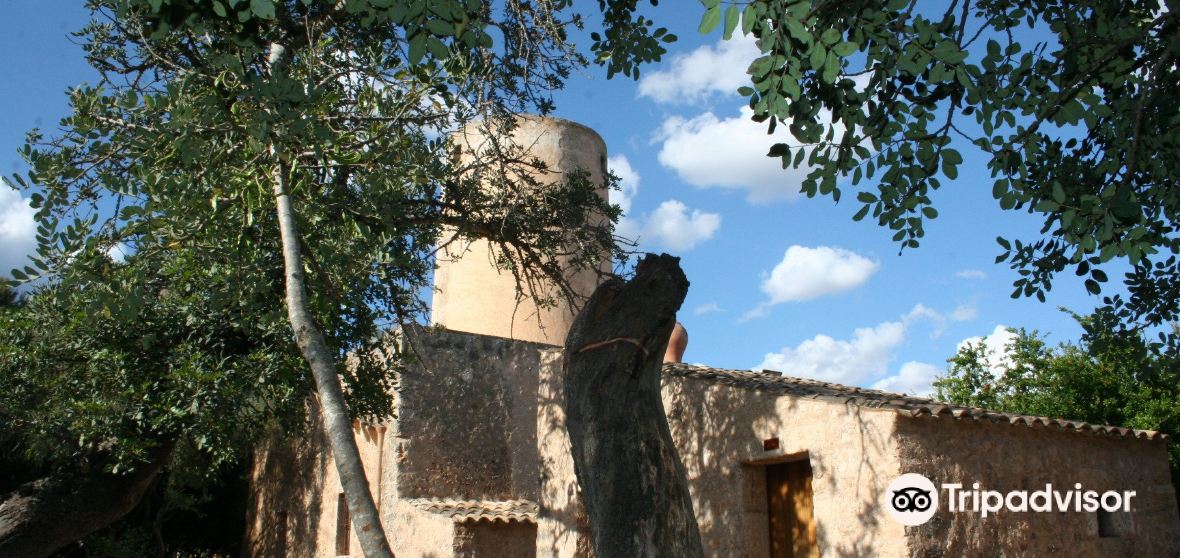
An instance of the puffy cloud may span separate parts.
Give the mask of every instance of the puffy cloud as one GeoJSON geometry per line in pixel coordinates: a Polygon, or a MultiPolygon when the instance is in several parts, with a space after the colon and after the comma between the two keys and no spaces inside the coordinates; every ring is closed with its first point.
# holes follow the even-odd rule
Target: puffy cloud
{"type": "Polygon", "coordinates": [[[737,88],[750,82],[750,78],[746,71],[750,63],[759,56],[760,51],[752,38],[736,37],[730,41],[723,40],[712,46],[702,46],[687,54],[676,55],[667,60],[666,68],[648,74],[639,81],[638,96],[650,98],[658,103],[677,104],[689,104],[698,103],[715,94],[735,94],[737,88]]]}
{"type": "Polygon", "coordinates": [[[1012,365],[1009,350],[1016,339],[1016,334],[1011,331],[1004,325],[997,325],[990,334],[983,336],[975,336],[966,338],[958,343],[957,349],[961,349],[970,345],[976,345],[982,342],[985,349],[985,359],[993,374],[1001,374],[1012,365]]]}
{"type": "Polygon", "coordinates": [[[780,352],[766,354],[762,362],[755,368],[779,371],[788,375],[806,377],[847,384],[857,384],[867,379],[884,373],[895,349],[904,341],[906,327],[902,322],[888,321],[871,328],[857,328],[850,340],[839,340],[821,334],[802,342],[795,347],[785,347],[780,352]]]}
{"type": "Polygon", "coordinates": [[[0,184],[0,275],[7,276],[12,269],[29,265],[27,256],[35,251],[36,245],[35,234],[36,226],[34,218],[35,210],[29,206],[28,202],[18,191],[0,184]]]}
{"type": "Polygon", "coordinates": [[[871,388],[886,391],[911,394],[924,397],[928,396],[933,392],[932,383],[944,371],[938,367],[927,363],[908,361],[902,365],[897,374],[885,377],[873,384],[871,388]]]}
{"type": "Polygon", "coordinates": [[[810,170],[804,167],[796,169],[783,169],[780,159],[767,157],[768,150],[776,142],[776,137],[767,135],[765,125],[751,121],[752,110],[744,106],[739,116],[721,119],[709,111],[690,119],[674,116],[665,120],[656,140],[663,143],[657,157],[659,162],[676,173],[681,180],[698,187],[714,187],[747,190],[747,200],[757,203],[793,198],[798,195],[800,184],[810,170]]]}
{"type": "Polygon", "coordinates": [[[955,276],[959,278],[973,280],[983,280],[987,278],[987,274],[981,270],[975,269],[964,269],[955,273],[955,276]]]}
{"type": "Polygon", "coordinates": [[[806,340],[793,347],[785,347],[778,352],[766,354],[756,369],[775,370],[788,375],[812,378],[853,385],[864,385],[871,381],[874,389],[908,393],[926,396],[931,393],[931,382],[944,371],[933,365],[915,361],[907,361],[893,375],[886,375],[890,363],[913,326],[918,322],[945,320],[942,313],[918,303],[898,320],[883,322],[874,327],[855,329],[850,340],[840,340],[821,334],[806,340]]]}
{"type": "Polygon", "coordinates": [[[770,306],[786,302],[808,300],[853,289],[864,283],[879,267],[878,263],[853,252],[837,247],[822,246],[813,248],[793,244],[786,251],[783,258],[769,274],[763,274],[761,290],[769,296],[768,300],[756,308],[746,313],[744,318],[749,319],[765,315],[770,306]]]}
{"type": "Polygon", "coordinates": [[[676,200],[669,200],[664,202],[653,212],[644,218],[645,223],[639,236],[641,241],[649,240],[655,244],[673,251],[683,252],[691,249],[701,242],[712,238],[721,225],[721,218],[719,214],[705,212],[695,209],[690,212],[684,204],[676,200]]]}
{"type": "Polygon", "coordinates": [[[713,237],[721,225],[721,215],[690,208],[675,199],[664,201],[652,212],[636,218],[629,214],[633,200],[639,190],[640,176],[624,155],[617,155],[608,159],[609,168],[620,180],[620,191],[611,191],[611,202],[619,205],[625,214],[615,226],[616,235],[644,244],[648,244],[672,251],[682,252],[692,249],[698,244],[713,237]]]}

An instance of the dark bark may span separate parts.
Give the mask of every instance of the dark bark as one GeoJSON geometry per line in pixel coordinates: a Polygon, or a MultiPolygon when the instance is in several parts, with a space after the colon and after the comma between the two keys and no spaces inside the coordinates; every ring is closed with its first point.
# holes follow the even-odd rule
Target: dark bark
{"type": "Polygon", "coordinates": [[[692,558],[704,556],[682,462],[672,441],[660,394],[662,360],[676,314],[687,293],[688,282],[674,257],[666,255],[644,257],[631,281],[612,279],[600,286],[576,318],[566,341],[564,371],[566,415],[576,473],[590,522],[596,558],[626,558],[649,557],[692,558]]]}
{"type": "Polygon", "coordinates": [[[0,556],[15,558],[37,558],[51,555],[57,550],[121,519],[139,504],[164,465],[170,446],[161,446],[149,462],[139,464],[135,470],[127,474],[110,474],[96,469],[89,471],[64,471],[24,484],[0,500],[0,556]]]}

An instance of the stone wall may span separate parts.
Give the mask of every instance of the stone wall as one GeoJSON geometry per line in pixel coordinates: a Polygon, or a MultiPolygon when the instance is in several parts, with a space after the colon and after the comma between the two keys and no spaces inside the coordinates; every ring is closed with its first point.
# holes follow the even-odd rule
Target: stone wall
{"type": "Polygon", "coordinates": [[[1006,492],[1017,490],[1043,490],[1047,482],[1060,489],[1071,489],[1080,482],[1086,490],[1136,490],[1130,517],[1116,517],[1123,532],[1116,538],[1099,537],[1097,512],[1000,513],[983,518],[976,513],[949,513],[945,501],[929,523],[909,529],[912,557],[998,556],[1002,555],[1102,557],[1123,556],[1180,556],[1180,521],[1165,455],[1165,443],[1010,424],[940,418],[899,417],[897,431],[902,470],[927,475],[935,484],[960,483],[969,489],[975,481],[984,489],[1006,492]]]}
{"type": "Polygon", "coordinates": [[[664,378],[663,394],[670,427],[685,466],[707,556],[764,558],[769,555],[765,464],[804,458],[810,460],[813,472],[812,488],[819,549],[826,556],[900,556],[905,554],[905,535],[901,526],[879,516],[880,491],[897,475],[898,467],[893,439],[895,413],[723,385],[695,378],[664,378]],[[778,449],[764,450],[764,441],[775,437],[779,442],[778,449]]]}
{"type": "Polygon", "coordinates": [[[542,345],[467,333],[414,329],[406,330],[406,344],[418,360],[404,370],[399,378],[397,415],[392,434],[397,466],[397,489],[401,498],[453,498],[501,500],[538,498],[537,409],[537,388],[542,345]]]}

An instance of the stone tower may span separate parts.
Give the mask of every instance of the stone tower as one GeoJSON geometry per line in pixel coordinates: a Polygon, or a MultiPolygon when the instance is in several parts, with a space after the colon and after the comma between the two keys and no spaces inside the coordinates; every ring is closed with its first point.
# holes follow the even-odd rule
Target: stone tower
{"type": "MultiPolygon", "coordinates": [[[[440,252],[434,278],[435,292],[433,296],[431,323],[454,330],[557,345],[563,344],[576,311],[563,304],[553,307],[541,308],[525,294],[518,293],[515,279],[511,272],[496,270],[491,244],[484,239],[471,242],[457,241],[440,252]]],[[[563,183],[567,174],[580,168],[589,172],[593,183],[599,185],[599,195],[605,200],[608,194],[605,185],[606,147],[602,138],[588,127],[558,118],[529,116],[520,118],[512,136],[513,142],[547,165],[548,171],[536,179],[541,182],[563,183]]],[[[465,153],[477,153],[486,148],[488,139],[475,122],[456,134],[455,139],[465,153]]],[[[591,271],[583,271],[567,277],[575,292],[588,297],[599,283],[599,276],[591,271]]],[[[610,271],[610,254],[604,254],[601,271],[610,271]]]]}

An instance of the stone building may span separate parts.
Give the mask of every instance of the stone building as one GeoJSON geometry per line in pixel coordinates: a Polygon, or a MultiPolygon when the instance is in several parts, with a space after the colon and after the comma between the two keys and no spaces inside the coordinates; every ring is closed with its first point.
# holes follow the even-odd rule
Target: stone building
{"type": "MultiPolygon", "coordinates": [[[[1166,459],[1166,439],[1155,433],[945,405],[931,400],[761,372],[668,363],[663,368],[663,401],[673,437],[684,463],[705,549],[709,556],[767,558],[794,556],[1180,556],[1180,517],[1166,459]],[[1006,492],[1053,487],[1136,492],[1128,511],[997,512],[989,515],[940,509],[922,526],[904,527],[885,508],[890,483],[902,473],[920,473],[933,481],[1006,492]]],[[[463,302],[435,298],[437,326],[403,329],[396,338],[417,360],[400,373],[395,394],[396,418],[380,425],[357,425],[357,439],[382,520],[398,558],[489,557],[591,557],[588,520],[579,504],[579,492],[563,422],[560,345],[573,314],[567,311],[539,312],[542,326],[519,326],[504,309],[521,305],[512,285],[495,277],[484,251],[477,265],[440,262],[440,295],[468,290],[463,302]]],[[[274,440],[257,452],[247,546],[249,556],[360,557],[330,453],[317,424],[303,440],[274,440]]],[[[606,156],[602,141],[591,130],[565,121],[537,120],[522,130],[560,173],[572,164],[601,171],[606,156]]]]}

